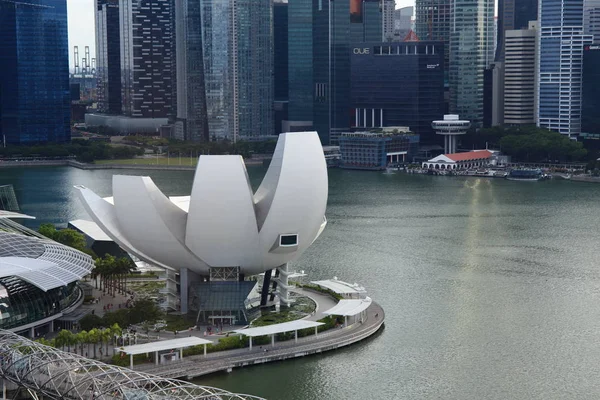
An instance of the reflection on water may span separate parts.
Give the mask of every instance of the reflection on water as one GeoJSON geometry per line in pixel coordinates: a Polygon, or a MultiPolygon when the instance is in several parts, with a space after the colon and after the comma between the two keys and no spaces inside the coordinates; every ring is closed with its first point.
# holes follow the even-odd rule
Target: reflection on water
{"type": "MultiPolygon", "coordinates": [[[[455,399],[541,399],[596,398],[600,396],[600,210],[598,204],[600,185],[559,181],[539,182],[511,182],[498,179],[438,177],[331,170],[327,230],[293,267],[307,271],[314,278],[338,277],[365,285],[373,297],[385,307],[387,316],[385,332],[369,341],[334,353],[241,370],[200,379],[200,383],[277,399],[415,399],[432,398],[455,399]]],[[[86,215],[75,198],[71,185],[82,184],[109,196],[111,171],[83,171],[66,168],[38,169],[0,169],[0,183],[13,183],[23,211],[39,217],[37,222],[63,223],[86,215]]],[[[190,192],[193,173],[168,171],[120,171],[125,174],[150,175],[167,195],[184,195],[190,192]]],[[[263,169],[249,170],[255,186],[260,180],[263,169]]]]}

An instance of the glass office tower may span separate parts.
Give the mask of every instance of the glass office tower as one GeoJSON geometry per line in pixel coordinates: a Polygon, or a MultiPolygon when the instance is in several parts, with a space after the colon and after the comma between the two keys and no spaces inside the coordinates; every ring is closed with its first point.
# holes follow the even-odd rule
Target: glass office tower
{"type": "Polygon", "coordinates": [[[527,29],[529,22],[537,20],[538,6],[538,0],[498,0],[498,7],[497,35],[496,40],[496,51],[495,60],[504,62],[505,32],[509,30],[516,30],[527,29]]]}
{"type": "Polygon", "coordinates": [[[68,142],[70,138],[70,104],[66,0],[29,0],[25,2],[0,2],[0,142],[5,139],[6,143],[17,144],[52,142],[68,142]]]}
{"type": "Polygon", "coordinates": [[[208,129],[211,137],[236,139],[240,136],[249,136],[272,135],[274,130],[273,117],[273,46],[272,27],[273,15],[272,2],[268,0],[198,0],[200,4],[204,73],[208,129]]]}
{"type": "Polygon", "coordinates": [[[582,81],[583,47],[592,43],[592,35],[583,35],[583,0],[571,0],[567,2],[560,0],[541,0],[540,5],[540,33],[538,38],[537,57],[539,61],[539,70],[537,90],[537,125],[562,133],[570,137],[579,135],[581,131],[582,81]]]}
{"type": "Polygon", "coordinates": [[[451,22],[449,78],[450,92],[450,111],[472,122],[472,126],[481,126],[483,122],[484,88],[484,71],[493,62],[494,50],[494,0],[488,0],[455,0],[452,4],[451,22]]]}
{"type": "Polygon", "coordinates": [[[122,109],[121,94],[120,39],[119,16],[119,4],[118,0],[95,0],[96,40],[96,44],[98,109],[99,113],[120,114],[122,109]]]}

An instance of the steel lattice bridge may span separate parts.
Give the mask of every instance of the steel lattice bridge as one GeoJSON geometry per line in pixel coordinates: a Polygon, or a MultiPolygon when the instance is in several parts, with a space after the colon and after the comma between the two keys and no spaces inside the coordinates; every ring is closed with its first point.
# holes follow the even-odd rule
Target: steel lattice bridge
{"type": "Polygon", "coordinates": [[[234,394],[220,389],[195,385],[181,380],[167,379],[161,377],[107,364],[35,342],[8,331],[0,330],[0,378],[13,383],[36,394],[53,399],[68,399],[111,400],[115,399],[138,400],[190,400],[194,399],[221,400],[247,399],[260,400],[260,398],[247,395],[234,394]]]}

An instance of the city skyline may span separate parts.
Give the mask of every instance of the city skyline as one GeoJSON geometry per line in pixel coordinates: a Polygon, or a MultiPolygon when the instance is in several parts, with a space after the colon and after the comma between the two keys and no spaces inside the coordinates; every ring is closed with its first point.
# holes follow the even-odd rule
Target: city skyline
{"type": "MultiPolygon", "coordinates": [[[[79,46],[80,58],[85,46],[89,46],[92,57],[96,57],[96,50],[94,22],[94,0],[67,0],[68,20],[69,52],[69,68],[72,69],[74,65],[73,46],[79,46]]],[[[414,6],[414,0],[396,0],[396,8],[414,6]]]]}

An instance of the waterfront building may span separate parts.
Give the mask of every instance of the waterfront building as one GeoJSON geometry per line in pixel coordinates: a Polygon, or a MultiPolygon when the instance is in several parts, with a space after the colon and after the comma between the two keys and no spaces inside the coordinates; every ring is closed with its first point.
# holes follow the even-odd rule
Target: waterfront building
{"type": "Polygon", "coordinates": [[[504,89],[503,123],[507,125],[526,125],[535,123],[535,91],[536,69],[535,63],[536,49],[536,22],[531,22],[528,29],[506,30],[505,34],[504,89]]]}
{"type": "Polygon", "coordinates": [[[504,92],[504,62],[495,61],[484,72],[484,112],[483,127],[488,127],[503,125],[503,106],[504,102],[503,98],[504,92]]]}
{"type": "Polygon", "coordinates": [[[353,0],[341,2],[315,2],[308,0],[296,0],[289,3],[289,36],[295,39],[290,41],[289,54],[289,120],[284,123],[284,130],[297,131],[312,127],[318,132],[323,144],[330,144],[330,133],[347,131],[351,125],[350,100],[350,65],[351,45],[360,42],[380,42],[382,35],[382,15],[379,0],[353,0]]]}
{"type": "Polygon", "coordinates": [[[393,126],[408,126],[413,133],[419,134],[422,142],[435,142],[435,136],[430,121],[442,118],[444,111],[444,42],[423,41],[418,42],[357,43],[353,45],[351,60],[351,128],[377,128],[393,126]]]}
{"type": "Polygon", "coordinates": [[[341,133],[338,139],[340,148],[340,167],[348,169],[379,170],[383,170],[391,163],[403,163],[411,160],[418,150],[419,139],[419,135],[409,132],[398,132],[389,127],[388,129],[376,131],[376,130],[356,132],[349,132],[341,133]]]}
{"type": "Polygon", "coordinates": [[[66,315],[80,305],[83,300],[83,292],[76,282],[92,272],[94,261],[90,256],[72,248],[53,241],[11,220],[14,219],[31,219],[35,218],[26,215],[0,210],[0,286],[0,328],[34,338],[41,334],[54,331],[56,323],[61,324],[61,319],[67,319],[66,315]]]}
{"type": "Polygon", "coordinates": [[[0,142],[8,144],[61,143],[70,141],[70,95],[69,80],[66,0],[38,0],[29,2],[0,1],[0,142]]]}
{"type": "Polygon", "coordinates": [[[477,168],[489,165],[492,161],[491,159],[493,155],[492,151],[484,150],[475,150],[470,152],[443,154],[433,158],[425,162],[423,162],[422,167],[427,169],[440,170],[460,170],[477,168]]]}
{"type": "Polygon", "coordinates": [[[252,192],[243,160],[240,156],[200,156],[190,196],[167,197],[160,191],[149,177],[113,175],[112,198],[105,200],[83,186],[77,186],[79,195],[87,212],[101,229],[127,252],[148,263],[165,269],[178,271],[180,276],[180,311],[185,314],[192,307],[206,307],[204,298],[210,291],[212,304],[202,315],[206,323],[216,316],[223,320],[247,322],[244,301],[257,282],[244,279],[265,272],[261,303],[266,304],[272,269],[278,269],[279,273],[275,280],[280,301],[290,303],[287,264],[300,256],[322,232],[326,225],[325,213],[328,189],[327,166],[320,141],[316,131],[280,134],[272,161],[261,185],[256,192],[252,192]]]}
{"type": "Polygon", "coordinates": [[[289,84],[288,71],[289,67],[288,60],[288,9],[289,5],[287,0],[276,0],[273,5],[273,38],[274,88],[274,133],[278,134],[283,132],[283,121],[288,121],[288,100],[289,84]]]}
{"type": "Polygon", "coordinates": [[[118,0],[95,0],[94,11],[95,9],[96,36],[96,68],[97,90],[97,107],[99,112],[118,115],[122,112],[121,93],[121,61],[119,11],[119,4],[118,0]]]}
{"type": "Polygon", "coordinates": [[[438,135],[442,135],[444,138],[444,152],[448,154],[456,152],[456,148],[457,136],[466,134],[466,131],[471,127],[471,122],[467,120],[460,120],[458,115],[444,115],[443,120],[437,120],[432,122],[432,126],[438,135]]]}
{"type": "Polygon", "coordinates": [[[470,120],[475,127],[480,127],[483,122],[484,92],[484,72],[490,65],[493,60],[494,50],[494,0],[479,0],[475,2],[464,0],[457,0],[452,2],[450,41],[450,59],[449,74],[450,96],[450,111],[470,120]]]}
{"type": "Polygon", "coordinates": [[[600,44],[600,0],[584,0],[584,32],[585,34],[593,36],[592,40],[594,45],[600,44]]]}
{"type": "Polygon", "coordinates": [[[537,20],[538,8],[538,0],[498,0],[498,12],[497,27],[496,44],[495,61],[504,62],[506,31],[513,30],[519,30],[528,29],[529,22],[537,20]]]}
{"type": "Polygon", "coordinates": [[[583,72],[582,119],[582,136],[589,139],[600,139],[600,50],[600,46],[596,45],[584,47],[583,58],[583,72]]]}
{"type": "Polygon", "coordinates": [[[536,125],[576,138],[581,133],[581,120],[582,62],[584,46],[591,44],[592,36],[583,34],[583,0],[573,0],[566,2],[559,0],[543,0],[540,4],[540,15],[537,53],[536,57],[539,65],[536,92],[537,103],[536,108],[536,125]]]}

